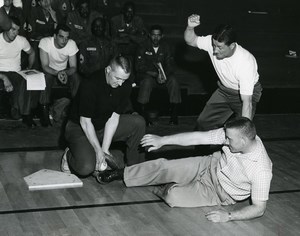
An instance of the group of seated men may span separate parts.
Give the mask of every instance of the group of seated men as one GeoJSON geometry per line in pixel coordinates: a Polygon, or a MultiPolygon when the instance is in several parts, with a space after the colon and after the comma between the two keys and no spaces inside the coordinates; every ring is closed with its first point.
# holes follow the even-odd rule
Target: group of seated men
{"type": "Polygon", "coordinates": [[[14,6],[12,0],[6,0],[1,10],[2,14],[8,15],[11,22],[11,27],[3,31],[0,36],[0,83],[5,91],[11,94],[10,103],[11,107],[10,112],[12,118],[17,119],[22,117],[25,124],[30,127],[35,127],[32,111],[39,107],[41,125],[46,127],[51,125],[49,117],[49,106],[52,101],[51,91],[54,85],[67,85],[73,99],[82,79],[89,79],[91,74],[98,70],[105,68],[113,57],[121,54],[129,58],[134,66],[131,76],[131,82],[140,85],[138,97],[139,111],[145,118],[148,124],[150,124],[147,114],[147,107],[152,89],[156,86],[166,86],[169,94],[171,113],[170,124],[178,124],[177,112],[178,106],[181,102],[180,87],[174,75],[174,62],[169,45],[163,41],[163,30],[161,26],[155,25],[150,28],[149,35],[141,17],[135,15],[135,6],[133,2],[126,2],[122,8],[121,13],[110,18],[105,13],[100,7],[92,9],[93,1],[86,0],[70,1],[64,6],[65,11],[61,11],[59,6],[64,2],[48,0],[35,0],[28,8],[28,2],[23,5],[23,10],[14,6]],[[44,91],[27,91],[26,82],[17,72],[23,69],[34,69],[42,71],[45,75],[46,87],[44,91]]]}

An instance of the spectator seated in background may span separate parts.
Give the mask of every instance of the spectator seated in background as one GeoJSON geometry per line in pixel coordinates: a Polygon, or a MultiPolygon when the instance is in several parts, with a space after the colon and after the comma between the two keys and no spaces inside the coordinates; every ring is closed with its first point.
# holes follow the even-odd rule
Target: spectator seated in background
{"type": "Polygon", "coordinates": [[[2,32],[6,30],[9,30],[11,27],[11,22],[9,18],[3,9],[4,8],[0,8],[0,32],[2,32]]]}
{"type": "MultiPolygon", "coordinates": [[[[52,36],[54,33],[55,28],[57,24],[56,13],[52,8],[51,5],[51,0],[37,0],[38,5],[31,12],[28,27],[30,41],[35,51],[36,55],[39,55],[39,51],[38,46],[39,43],[42,38],[52,36]]],[[[40,66],[40,62],[39,57],[36,57],[36,60],[34,66],[35,69],[41,69],[40,66]]]]}
{"type": "Polygon", "coordinates": [[[146,28],[145,27],[143,21],[141,17],[135,15],[135,4],[132,2],[126,2],[122,9],[122,13],[111,18],[111,29],[112,39],[117,43],[119,52],[125,55],[129,56],[133,59],[135,55],[137,47],[147,38],[146,28]]]}
{"type": "Polygon", "coordinates": [[[78,0],[52,0],[52,5],[54,10],[56,11],[57,15],[57,19],[59,24],[66,24],[66,21],[69,13],[75,10],[76,2],[77,4],[78,0]]]}
{"type": "Polygon", "coordinates": [[[139,115],[124,114],[131,91],[131,82],[129,78],[131,71],[131,63],[129,59],[123,56],[117,56],[112,59],[108,66],[92,74],[88,80],[82,80],[79,90],[73,102],[70,113],[70,118],[66,126],[65,136],[68,146],[62,159],[61,166],[61,170],[65,172],[72,172],[77,175],[83,177],[88,176],[94,172],[102,169],[101,165],[105,168],[106,161],[111,168],[118,167],[118,160],[110,154],[110,147],[112,142],[121,141],[126,143],[126,155],[127,165],[133,165],[144,161],[144,152],[139,150],[139,143],[145,132],[145,120],[139,115]]]}
{"type": "Polygon", "coordinates": [[[71,30],[70,34],[70,38],[74,40],[77,44],[78,46],[92,35],[91,30],[91,25],[95,18],[102,17],[99,13],[90,8],[89,1],[87,0],[79,0],[76,6],[76,9],[68,14],[66,24],[71,30]]]}
{"type": "Polygon", "coordinates": [[[5,0],[3,1],[4,5],[0,8],[4,10],[9,17],[14,17],[18,18],[20,22],[20,26],[19,35],[24,36],[26,35],[25,32],[24,28],[25,24],[25,17],[24,17],[22,9],[13,5],[13,0],[5,0]]]}
{"type": "Polygon", "coordinates": [[[138,48],[136,63],[137,78],[136,80],[139,85],[139,91],[137,100],[140,105],[140,111],[148,122],[148,124],[151,123],[148,118],[146,106],[149,102],[150,96],[153,88],[160,86],[166,86],[168,90],[170,104],[171,106],[171,117],[169,123],[173,125],[178,123],[178,118],[177,114],[178,104],[181,103],[181,98],[180,87],[174,75],[174,62],[169,43],[163,40],[163,31],[162,27],[158,25],[155,25],[151,27],[148,41],[138,48]]]}
{"type": "Polygon", "coordinates": [[[99,69],[103,69],[108,66],[109,62],[113,57],[117,55],[117,46],[109,39],[105,36],[106,28],[106,23],[104,19],[98,16],[92,23],[91,27],[92,35],[86,40],[82,42],[79,46],[79,70],[82,74],[87,76],[92,73],[99,69]]]}
{"type": "Polygon", "coordinates": [[[1,77],[4,84],[5,90],[12,93],[11,100],[11,112],[12,118],[17,119],[19,118],[19,114],[23,116],[23,121],[27,126],[32,127],[36,126],[32,118],[31,110],[35,104],[32,103],[31,98],[33,96],[33,92],[26,90],[26,80],[16,72],[18,72],[21,70],[21,52],[23,51],[29,55],[28,63],[28,68],[32,67],[34,61],[35,55],[34,51],[25,37],[17,35],[21,26],[18,18],[10,17],[11,23],[11,28],[8,30],[0,34],[0,71],[2,75],[1,77]]]}
{"type": "Polygon", "coordinates": [[[219,144],[223,145],[222,150],[214,153],[208,156],[200,156],[171,160],[167,160],[162,158],[127,167],[124,169],[100,172],[96,179],[101,183],[108,183],[114,180],[124,180],[127,187],[154,185],[158,185],[155,190],[155,194],[164,199],[167,204],[172,207],[197,207],[221,205],[224,206],[233,204],[251,197],[251,205],[246,205],[241,208],[230,211],[219,209],[207,213],[206,218],[211,221],[216,222],[225,222],[237,220],[247,220],[259,217],[263,215],[266,209],[272,176],[272,163],[260,138],[256,134],[255,124],[249,119],[244,117],[240,117],[233,120],[229,120],[223,128],[213,130],[206,132],[190,132],[161,137],[150,134],[145,135],[141,142],[142,146],[149,148],[148,151],[156,150],[165,145],[179,145],[183,146],[207,144],[219,144]]]}
{"type": "Polygon", "coordinates": [[[49,118],[49,107],[51,96],[51,90],[54,84],[58,83],[65,85],[69,85],[71,89],[71,96],[74,97],[77,91],[80,81],[79,75],[77,73],[77,60],[76,53],[78,52],[78,48],[76,44],[73,40],[69,39],[70,28],[65,25],[61,25],[59,24],[56,28],[53,37],[48,37],[41,39],[39,44],[40,52],[40,58],[42,66],[43,71],[45,74],[46,85],[46,89],[41,92],[40,103],[42,106],[41,124],[46,127],[51,124],[49,118]]]}

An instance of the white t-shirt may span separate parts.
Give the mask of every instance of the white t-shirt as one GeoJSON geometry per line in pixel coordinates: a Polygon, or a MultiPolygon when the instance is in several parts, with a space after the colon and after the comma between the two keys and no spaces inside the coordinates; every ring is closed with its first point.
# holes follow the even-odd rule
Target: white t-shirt
{"type": "Polygon", "coordinates": [[[259,75],[257,71],[258,67],[257,66],[256,60],[252,54],[248,51],[236,43],[236,48],[234,54],[230,57],[219,60],[213,55],[212,36],[208,35],[209,36],[199,36],[197,39],[197,44],[198,48],[207,51],[210,57],[217,74],[221,82],[225,87],[240,91],[240,94],[247,95],[252,95],[253,93],[254,86],[257,82],[259,78],[259,75]]]}
{"type": "Polygon", "coordinates": [[[75,42],[71,39],[68,40],[68,42],[65,47],[64,47],[60,49],[56,48],[54,42],[54,37],[48,37],[40,39],[39,48],[45,51],[49,56],[49,67],[50,67],[55,70],[60,71],[66,69],[69,57],[73,56],[78,52],[78,48],[75,42]]]}
{"type": "Polygon", "coordinates": [[[28,52],[29,51],[31,47],[29,43],[25,37],[21,36],[18,35],[15,39],[15,40],[9,43],[10,42],[5,41],[4,37],[2,32],[0,35],[0,71],[10,71],[17,72],[21,70],[21,52],[22,50],[26,52],[28,52]]]}

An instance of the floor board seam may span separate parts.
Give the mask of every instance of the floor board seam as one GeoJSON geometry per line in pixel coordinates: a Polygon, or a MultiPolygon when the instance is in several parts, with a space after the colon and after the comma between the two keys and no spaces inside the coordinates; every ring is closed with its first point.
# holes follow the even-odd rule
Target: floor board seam
{"type": "Polygon", "coordinates": [[[0,215],[12,214],[25,213],[43,212],[48,211],[67,210],[85,209],[90,208],[100,208],[105,207],[120,206],[135,205],[148,204],[159,203],[163,203],[163,200],[150,200],[146,201],[142,201],[124,202],[109,203],[101,204],[91,204],[87,205],[69,206],[52,207],[42,208],[38,208],[24,209],[14,210],[0,211],[0,215]]]}
{"type": "MultiPolygon", "coordinates": [[[[46,208],[38,208],[24,209],[14,210],[0,211],[0,215],[17,214],[24,213],[45,212],[61,210],[74,210],[78,209],[99,208],[105,207],[122,206],[139,205],[144,204],[163,203],[164,201],[160,199],[158,200],[137,201],[129,202],[118,202],[114,203],[96,204],[83,205],[73,206],[50,207],[46,208]]],[[[296,189],[294,190],[288,190],[274,191],[270,191],[270,195],[277,194],[296,193],[300,192],[300,189],[296,189]]]]}

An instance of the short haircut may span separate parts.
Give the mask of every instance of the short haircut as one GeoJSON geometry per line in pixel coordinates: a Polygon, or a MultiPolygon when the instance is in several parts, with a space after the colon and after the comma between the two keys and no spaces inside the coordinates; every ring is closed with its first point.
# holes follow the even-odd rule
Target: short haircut
{"type": "Polygon", "coordinates": [[[132,70],[131,66],[132,68],[131,62],[129,58],[122,55],[119,55],[115,57],[111,60],[109,65],[113,68],[117,66],[120,66],[125,72],[126,74],[131,73],[131,68],[132,70]]]}
{"type": "Polygon", "coordinates": [[[67,25],[63,24],[58,24],[54,31],[54,34],[58,35],[57,34],[59,33],[59,29],[60,30],[67,32],[70,32],[71,30],[67,25]]]}
{"type": "Polygon", "coordinates": [[[18,26],[21,27],[21,23],[19,18],[15,16],[9,16],[9,18],[12,22],[13,23],[18,26]]]}
{"type": "Polygon", "coordinates": [[[228,46],[233,43],[236,42],[236,33],[234,29],[229,25],[222,24],[218,26],[217,26],[214,31],[212,35],[212,38],[219,42],[223,42],[224,44],[228,46]]]}
{"type": "Polygon", "coordinates": [[[103,31],[107,30],[106,29],[106,22],[105,18],[101,17],[99,17],[95,18],[92,22],[91,27],[91,29],[93,29],[97,21],[101,21],[100,22],[103,28],[103,31]]]}
{"type": "Polygon", "coordinates": [[[88,0],[79,0],[76,5],[76,9],[78,9],[82,4],[87,3],[90,8],[90,1],[88,0]]]}
{"type": "Polygon", "coordinates": [[[240,134],[245,137],[246,137],[251,140],[254,140],[256,135],[256,129],[254,123],[249,118],[243,117],[239,117],[237,118],[231,119],[225,123],[224,128],[226,129],[230,129],[230,128],[239,130],[240,134]]]}
{"type": "Polygon", "coordinates": [[[150,33],[154,30],[158,30],[162,33],[161,34],[165,33],[163,31],[163,29],[161,25],[152,25],[150,28],[150,33]]]}
{"type": "Polygon", "coordinates": [[[129,2],[125,2],[122,8],[122,13],[125,13],[126,12],[128,8],[132,8],[134,13],[135,13],[135,3],[131,1],[127,1],[129,2]]]}

